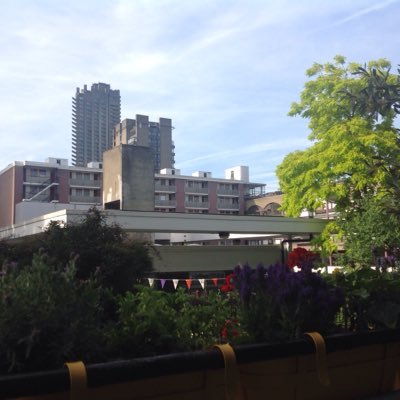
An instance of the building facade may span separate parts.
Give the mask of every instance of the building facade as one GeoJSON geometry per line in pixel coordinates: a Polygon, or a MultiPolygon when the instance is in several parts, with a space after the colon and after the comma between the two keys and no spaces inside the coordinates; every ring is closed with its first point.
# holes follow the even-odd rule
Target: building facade
{"type": "Polygon", "coordinates": [[[85,84],[83,89],[76,88],[76,93],[72,100],[72,164],[75,166],[81,166],[86,167],[89,162],[101,162],[102,158],[103,152],[109,149],[113,146],[113,131],[115,126],[120,122],[121,106],[120,91],[111,89],[109,84],[101,83],[92,84],[90,91],[85,84]]]}
{"type": "MultiPolygon", "coordinates": [[[[230,175],[238,169],[232,168],[225,171],[232,179],[213,178],[210,172],[196,172],[191,175],[181,175],[178,169],[162,169],[159,174],[153,174],[151,166],[147,169],[151,172],[143,174],[142,163],[145,163],[150,151],[148,147],[121,145],[106,152],[118,152],[121,147],[135,154],[120,158],[125,161],[125,169],[128,174],[123,180],[128,184],[120,188],[116,187],[115,179],[110,181],[103,194],[103,175],[102,162],[90,162],[87,167],[69,166],[67,159],[49,158],[44,162],[17,161],[0,171],[0,227],[8,226],[52,211],[66,208],[87,209],[94,205],[102,207],[104,203],[113,203],[119,200],[121,204],[112,208],[137,209],[139,194],[143,192],[140,198],[148,198],[148,211],[212,214],[241,215],[246,214],[246,201],[250,197],[264,193],[265,184],[252,183],[238,175],[230,175]],[[136,153],[139,149],[143,153],[140,158],[136,153]],[[131,197],[127,204],[133,204],[124,207],[124,203],[131,197]],[[118,190],[113,195],[112,190],[118,190]]],[[[240,167],[239,171],[244,171],[244,176],[248,176],[248,167],[240,167]]],[[[118,165],[110,157],[111,167],[115,169],[118,165]]],[[[122,170],[119,176],[124,177],[122,170]]],[[[142,211],[144,206],[139,206],[142,211]]]]}
{"type": "Polygon", "coordinates": [[[150,147],[154,165],[154,172],[158,173],[163,169],[167,168],[169,169],[174,168],[175,159],[174,146],[172,139],[172,119],[160,118],[158,122],[150,122],[148,116],[136,114],[136,119],[125,119],[116,125],[114,129],[114,140],[113,145],[117,146],[121,144],[128,144],[146,147],[150,147]]]}
{"type": "Polygon", "coordinates": [[[88,208],[94,205],[102,205],[102,170],[99,163],[89,163],[89,167],[79,167],[69,166],[67,159],[49,158],[44,162],[24,161],[15,161],[0,172],[0,227],[8,226],[20,221],[25,216],[36,217],[42,210],[48,212],[53,209],[68,208],[88,208]],[[43,206],[47,203],[47,208],[43,206]]]}
{"type": "Polygon", "coordinates": [[[213,178],[211,172],[205,172],[201,171],[195,172],[190,176],[185,176],[180,174],[180,170],[174,169],[163,169],[160,173],[155,175],[155,211],[168,212],[179,212],[190,213],[211,214],[244,215],[246,211],[246,200],[251,197],[256,193],[263,194],[265,189],[265,184],[248,182],[248,167],[242,167],[229,168],[225,172],[225,176],[229,176],[229,179],[219,178],[213,178]],[[231,171],[243,171],[245,174],[235,176],[231,171]]]}

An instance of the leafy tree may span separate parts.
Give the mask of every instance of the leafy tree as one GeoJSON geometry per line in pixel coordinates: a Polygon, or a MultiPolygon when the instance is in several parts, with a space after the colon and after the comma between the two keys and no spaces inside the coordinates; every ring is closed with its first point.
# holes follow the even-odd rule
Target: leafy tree
{"type": "Polygon", "coordinates": [[[76,268],[76,279],[84,280],[94,275],[101,279],[103,286],[111,288],[116,292],[122,292],[132,289],[137,280],[146,272],[152,270],[152,263],[149,253],[149,246],[129,240],[119,225],[107,225],[105,217],[99,210],[93,208],[87,213],[82,222],[78,223],[70,223],[64,226],[57,222],[51,222],[43,235],[14,242],[10,241],[0,241],[0,266],[15,262],[19,268],[31,265],[34,254],[40,251],[47,255],[49,265],[58,270],[63,270],[72,260],[76,268]]]}
{"type": "Polygon", "coordinates": [[[86,279],[95,274],[100,275],[104,286],[113,288],[117,293],[132,289],[138,278],[142,277],[144,273],[152,269],[152,262],[148,252],[148,248],[142,244],[128,241],[122,229],[117,225],[108,225],[104,216],[98,209],[94,208],[89,210],[82,223],[62,225],[55,223],[51,223],[41,240],[41,246],[44,251],[62,269],[73,259],[77,270],[77,278],[86,279]]]}
{"type": "MultiPolygon", "coordinates": [[[[347,63],[344,57],[336,56],[331,64],[314,64],[306,73],[312,79],[306,83],[299,102],[292,104],[289,115],[308,118],[311,131],[309,137],[311,144],[309,148],[288,154],[276,170],[284,196],[282,206],[288,216],[298,216],[303,209],[314,210],[322,205],[326,200],[335,202],[339,220],[346,220],[344,224],[337,224],[338,229],[342,228],[354,233],[362,214],[376,212],[375,220],[367,219],[372,224],[376,224],[379,217],[381,225],[390,221],[392,225],[390,230],[400,230],[400,133],[395,127],[395,117],[400,109],[398,91],[398,77],[390,73],[391,64],[385,60],[374,61],[363,67],[355,63],[347,63]]],[[[378,230],[374,233],[375,238],[382,233],[378,241],[382,243],[387,235],[378,230]]],[[[366,243],[364,246],[364,255],[360,258],[365,260],[366,243]]]]}
{"type": "Polygon", "coordinates": [[[358,207],[354,207],[346,213],[342,212],[336,222],[343,234],[346,245],[346,252],[343,262],[354,262],[365,265],[376,264],[384,255],[389,256],[393,255],[400,242],[400,223],[398,217],[388,209],[382,206],[381,201],[373,196],[367,196],[356,203],[358,207]]]}
{"type": "MultiPolygon", "coordinates": [[[[298,115],[309,119],[311,146],[305,150],[290,153],[276,169],[281,188],[284,193],[283,206],[287,215],[298,216],[303,209],[315,210],[326,200],[335,201],[339,210],[344,210],[351,206],[355,200],[362,198],[366,193],[386,194],[390,188],[392,159],[399,159],[400,150],[397,141],[397,133],[393,125],[394,113],[387,113],[378,120],[363,115],[362,109],[355,107],[354,99],[347,93],[360,93],[366,85],[363,76],[356,74],[361,66],[353,63],[346,64],[344,57],[336,56],[333,63],[316,64],[306,72],[311,79],[306,83],[299,102],[292,104],[289,116],[298,115]]],[[[367,70],[377,69],[388,72],[391,65],[383,59],[368,64],[367,70]]],[[[388,75],[388,80],[395,80],[394,76],[388,75]]]]}

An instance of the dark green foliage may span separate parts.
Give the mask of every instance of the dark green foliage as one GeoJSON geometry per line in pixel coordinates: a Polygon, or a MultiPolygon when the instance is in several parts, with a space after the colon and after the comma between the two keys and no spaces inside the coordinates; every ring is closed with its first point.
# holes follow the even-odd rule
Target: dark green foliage
{"type": "MultiPolygon", "coordinates": [[[[238,317],[238,308],[233,294],[228,296],[224,295],[219,292],[211,292],[200,296],[192,294],[187,294],[184,290],[180,289],[173,293],[162,292],[148,287],[140,287],[136,293],[128,292],[118,298],[118,322],[108,333],[111,352],[122,357],[131,357],[145,355],[206,348],[223,340],[222,334],[227,321],[236,321],[238,317]]],[[[241,332],[239,326],[229,339],[239,338],[241,332]]]]}
{"type": "Polygon", "coordinates": [[[78,279],[86,279],[95,274],[98,279],[102,278],[102,286],[111,288],[119,293],[132,289],[145,272],[151,271],[152,263],[149,253],[149,247],[143,244],[129,241],[119,225],[107,225],[105,216],[98,210],[94,208],[89,210],[87,214],[81,223],[62,225],[56,222],[52,222],[43,234],[39,237],[22,241],[15,244],[0,241],[0,260],[9,262],[14,261],[21,265],[30,265],[34,253],[40,251],[46,253],[52,264],[62,271],[73,259],[76,269],[76,275],[78,279]]]}
{"type": "Polygon", "coordinates": [[[0,372],[21,371],[53,368],[61,365],[68,360],[83,359],[89,362],[95,358],[100,360],[104,354],[102,349],[104,342],[100,322],[100,289],[92,279],[82,281],[76,280],[74,267],[71,263],[66,270],[62,271],[55,269],[45,261],[45,257],[37,255],[30,266],[19,271],[15,265],[9,265],[3,270],[4,274],[0,280],[0,372]]]}
{"type": "Polygon", "coordinates": [[[368,266],[377,264],[377,261],[386,254],[391,256],[396,252],[400,242],[400,214],[393,213],[385,204],[384,200],[370,195],[354,202],[353,208],[346,212],[340,213],[337,219],[337,224],[344,233],[345,245],[346,252],[340,261],[341,265],[355,264],[368,266]]]}
{"type": "Polygon", "coordinates": [[[327,277],[327,279],[333,279],[335,284],[342,288],[345,298],[345,302],[342,309],[341,318],[339,322],[346,331],[355,331],[372,329],[391,328],[400,328],[400,277],[398,272],[388,272],[366,268],[352,268],[348,267],[344,273],[336,273],[331,277],[327,277]]]}

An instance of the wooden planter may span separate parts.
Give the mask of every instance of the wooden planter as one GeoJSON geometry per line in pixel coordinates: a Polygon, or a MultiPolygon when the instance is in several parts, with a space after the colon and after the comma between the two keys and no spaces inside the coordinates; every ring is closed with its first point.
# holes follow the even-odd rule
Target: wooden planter
{"type": "Polygon", "coordinates": [[[163,400],[192,399],[226,399],[230,400],[259,399],[285,400],[290,399],[349,399],[354,400],[399,390],[400,362],[400,330],[391,330],[329,336],[322,342],[318,334],[288,343],[266,343],[231,347],[227,345],[205,351],[189,352],[84,366],[81,362],[69,364],[65,369],[27,374],[7,375],[0,377],[0,399],[60,400],[64,399],[81,400],[85,399],[108,400],[155,399],[163,400]]]}

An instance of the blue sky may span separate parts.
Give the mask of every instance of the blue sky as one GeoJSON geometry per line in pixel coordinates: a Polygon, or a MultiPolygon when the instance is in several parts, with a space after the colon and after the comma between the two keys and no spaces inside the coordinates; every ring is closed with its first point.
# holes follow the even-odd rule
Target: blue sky
{"type": "Polygon", "coordinates": [[[287,116],[291,103],[298,100],[306,79],[305,72],[314,62],[330,62],[336,54],[342,54],[350,61],[363,63],[380,58],[387,58],[395,68],[400,62],[400,0],[325,0],[241,0],[189,0],[64,1],[44,0],[1,0],[2,22],[0,28],[0,82],[1,87],[0,106],[0,170],[15,160],[43,161],[48,157],[71,158],[71,100],[77,88],[97,82],[104,82],[121,91],[122,118],[135,118],[135,114],[146,114],[154,121],[161,117],[172,118],[174,128],[173,135],[176,147],[176,168],[189,175],[195,171],[211,171],[214,177],[223,177],[225,169],[239,165],[249,165],[251,181],[267,184],[267,191],[279,189],[274,170],[288,152],[309,146],[307,120],[287,116]]]}

